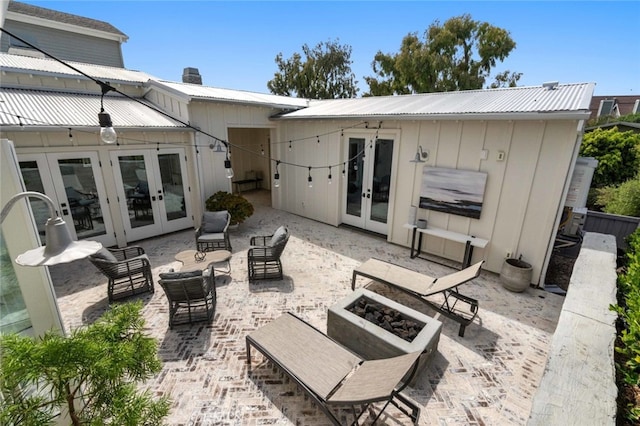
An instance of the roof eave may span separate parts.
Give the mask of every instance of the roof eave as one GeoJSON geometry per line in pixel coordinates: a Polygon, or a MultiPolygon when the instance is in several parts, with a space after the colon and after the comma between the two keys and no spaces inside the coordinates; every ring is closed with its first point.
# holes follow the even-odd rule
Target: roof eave
{"type": "Polygon", "coordinates": [[[311,115],[301,116],[275,115],[270,118],[274,120],[292,120],[325,119],[366,120],[366,119],[381,120],[459,120],[463,119],[468,120],[489,120],[493,121],[500,120],[577,120],[589,119],[590,111],[563,111],[512,113],[474,113],[458,114],[454,113],[446,114],[412,114],[390,115],[379,114],[363,115],[354,114],[336,115],[311,115]]]}

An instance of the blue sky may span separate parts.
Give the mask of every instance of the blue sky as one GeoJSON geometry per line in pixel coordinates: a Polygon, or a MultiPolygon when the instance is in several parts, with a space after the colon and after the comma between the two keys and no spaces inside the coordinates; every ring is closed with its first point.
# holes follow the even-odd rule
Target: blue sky
{"type": "Polygon", "coordinates": [[[476,20],[485,21],[509,31],[517,46],[503,63],[497,64],[495,71],[511,70],[524,73],[518,85],[531,86],[556,80],[562,83],[596,82],[595,95],[640,95],[640,1],[605,2],[587,1],[556,2],[552,1],[525,2],[515,1],[483,2],[423,1],[401,2],[371,1],[332,2],[322,1],[235,2],[215,1],[22,1],[26,3],[109,22],[130,37],[123,47],[125,66],[130,69],[141,70],[162,79],[180,81],[184,67],[197,67],[205,85],[233,89],[268,93],[267,84],[277,70],[274,59],[280,51],[287,59],[304,44],[314,46],[319,42],[332,40],[352,46],[352,68],[359,82],[360,94],[368,89],[363,77],[373,75],[371,64],[377,51],[397,53],[404,36],[413,31],[421,36],[431,23],[468,13],[476,20]]]}

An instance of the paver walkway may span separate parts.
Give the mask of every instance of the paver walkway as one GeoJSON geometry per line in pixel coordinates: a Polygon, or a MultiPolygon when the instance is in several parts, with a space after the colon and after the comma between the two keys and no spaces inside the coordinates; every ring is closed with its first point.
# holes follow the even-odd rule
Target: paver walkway
{"type": "MultiPolygon", "coordinates": [[[[276,368],[255,354],[253,375],[247,376],[244,335],[290,310],[325,332],[327,308],[351,292],[350,283],[352,271],[360,263],[372,257],[394,262],[432,276],[440,276],[452,272],[450,268],[420,259],[409,259],[409,248],[391,245],[378,237],[347,229],[334,227],[270,208],[264,200],[265,190],[243,194],[254,202],[256,213],[231,233],[233,251],[231,275],[217,275],[217,307],[214,322],[168,328],[168,305],[162,290],[157,284],[155,294],[142,296],[148,333],[158,339],[160,356],[164,363],[163,371],[146,385],[156,394],[170,396],[173,405],[166,423],[173,425],[326,425],[328,420],[307,397],[276,368]],[[283,280],[249,285],[246,270],[246,253],[250,236],[271,234],[281,224],[288,226],[292,234],[282,258],[285,276],[283,280]]],[[[502,288],[496,274],[484,272],[475,282],[465,286],[464,291],[481,302],[478,317],[467,329],[464,338],[458,337],[458,323],[441,317],[444,325],[437,353],[432,363],[408,394],[422,406],[420,425],[525,425],[531,408],[532,399],[543,372],[549,347],[564,297],[531,288],[524,293],[512,293],[502,288]]],[[[94,320],[107,308],[106,280],[87,260],[50,268],[66,330],[94,320]]],[[[173,257],[177,252],[196,247],[192,229],[134,243],[144,247],[150,258],[156,283],[160,273],[180,265],[173,257]]],[[[391,406],[381,424],[399,425],[408,424],[407,419],[391,406]]],[[[387,295],[428,314],[433,315],[425,306],[409,298],[387,291],[387,295]]]]}

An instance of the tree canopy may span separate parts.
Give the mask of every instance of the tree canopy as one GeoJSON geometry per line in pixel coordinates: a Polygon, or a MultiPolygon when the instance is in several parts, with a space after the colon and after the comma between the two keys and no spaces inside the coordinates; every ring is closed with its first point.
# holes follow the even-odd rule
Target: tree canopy
{"type": "Polygon", "coordinates": [[[348,45],[342,45],[337,41],[320,42],[313,49],[306,44],[302,45],[302,55],[296,52],[290,58],[285,60],[281,52],[275,58],[279,71],[274,74],[274,78],[268,82],[267,86],[271,93],[278,95],[291,96],[314,99],[354,98],[358,91],[357,82],[351,68],[352,61],[351,56],[352,48],[348,45]]]}
{"type": "MultiPolygon", "coordinates": [[[[474,21],[469,14],[451,18],[442,24],[437,20],[426,29],[424,42],[415,33],[410,33],[403,38],[399,52],[395,54],[385,54],[380,51],[376,54],[372,65],[375,76],[365,78],[370,90],[366,95],[381,95],[404,94],[479,89],[484,86],[498,60],[503,61],[516,46],[508,31],[485,22],[474,21]]],[[[496,75],[495,80],[488,87],[514,87],[522,74],[506,70],[496,75]]]]}

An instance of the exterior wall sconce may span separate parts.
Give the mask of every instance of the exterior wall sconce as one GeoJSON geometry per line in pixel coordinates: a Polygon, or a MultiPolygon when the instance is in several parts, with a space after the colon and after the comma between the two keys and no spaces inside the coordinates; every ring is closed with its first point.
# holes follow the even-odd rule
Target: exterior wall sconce
{"type": "Polygon", "coordinates": [[[418,145],[418,149],[415,155],[414,159],[410,160],[410,162],[415,163],[425,163],[425,161],[428,157],[429,154],[428,151],[423,151],[422,147],[418,145]]]}
{"type": "Polygon", "coordinates": [[[15,260],[16,263],[23,266],[49,266],[73,261],[82,259],[99,251],[102,247],[101,243],[93,241],[78,241],[72,240],[69,230],[64,220],[56,214],[54,205],[51,199],[45,195],[38,192],[26,191],[14,195],[7,203],[0,213],[0,224],[4,221],[11,209],[19,199],[31,197],[38,198],[44,201],[47,205],[49,209],[49,218],[45,225],[45,237],[46,245],[28,251],[18,256],[15,260]]]}

